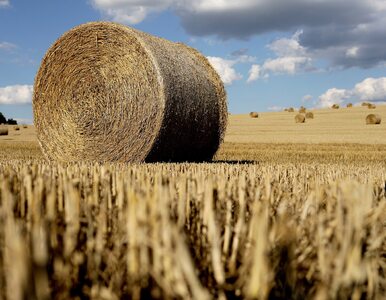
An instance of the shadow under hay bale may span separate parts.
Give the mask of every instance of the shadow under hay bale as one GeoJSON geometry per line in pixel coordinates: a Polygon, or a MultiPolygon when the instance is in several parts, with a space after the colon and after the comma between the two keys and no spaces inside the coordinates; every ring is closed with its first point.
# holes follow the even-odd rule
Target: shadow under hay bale
{"type": "Polygon", "coordinates": [[[251,118],[258,118],[259,116],[260,115],[256,112],[250,112],[249,115],[251,118]]]}
{"type": "Polygon", "coordinates": [[[305,123],[305,116],[302,114],[297,114],[295,117],[295,122],[298,123],[305,123]]]}
{"type": "Polygon", "coordinates": [[[190,161],[206,161],[212,159],[224,137],[227,120],[226,94],[221,79],[205,57],[196,50],[181,43],[174,43],[119,24],[106,22],[94,22],[81,25],[67,32],[54,43],[45,55],[35,80],[33,101],[34,117],[38,139],[43,152],[48,159],[62,161],[115,161],[119,162],[190,161]]]}
{"type": "Polygon", "coordinates": [[[0,127],[0,136],[8,135],[8,128],[4,126],[5,127],[1,126],[3,127],[0,127]]]}
{"type": "Polygon", "coordinates": [[[16,131],[19,131],[20,129],[20,127],[19,126],[15,126],[12,128],[16,131]]]}
{"type": "Polygon", "coordinates": [[[376,124],[381,124],[381,116],[377,114],[370,114],[368,115],[367,115],[366,119],[366,123],[367,125],[376,124]]]}
{"type": "Polygon", "coordinates": [[[314,117],[314,116],[313,112],[308,112],[305,114],[305,118],[308,119],[313,119],[314,117]]]}

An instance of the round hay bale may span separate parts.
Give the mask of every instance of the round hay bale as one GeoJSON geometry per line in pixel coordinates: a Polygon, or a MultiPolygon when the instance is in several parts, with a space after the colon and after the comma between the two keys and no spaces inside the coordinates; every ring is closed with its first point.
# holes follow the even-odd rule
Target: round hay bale
{"type": "Polygon", "coordinates": [[[340,106],[337,104],[333,104],[331,108],[334,109],[339,109],[340,106]]]}
{"type": "Polygon", "coordinates": [[[291,108],[288,108],[288,112],[294,112],[294,108],[293,107],[289,107],[291,108]]]}
{"type": "Polygon", "coordinates": [[[302,114],[297,114],[295,117],[295,122],[298,123],[305,123],[305,116],[302,114]]]}
{"type": "Polygon", "coordinates": [[[27,124],[23,124],[22,126],[25,130],[26,128],[27,130],[28,126],[27,124]]]}
{"type": "Polygon", "coordinates": [[[287,108],[285,108],[284,111],[287,112],[290,110],[287,108]]]}
{"type": "Polygon", "coordinates": [[[375,109],[376,107],[376,105],[369,103],[368,105],[368,109],[375,109]]]}
{"type": "Polygon", "coordinates": [[[367,102],[363,102],[362,101],[361,106],[368,106],[370,104],[367,102]]]}
{"type": "Polygon", "coordinates": [[[251,118],[258,118],[259,116],[257,112],[250,112],[249,115],[251,118]]]}
{"type": "Polygon", "coordinates": [[[7,135],[8,135],[8,128],[4,126],[1,126],[0,129],[0,136],[7,135]]]}
{"type": "Polygon", "coordinates": [[[313,112],[308,112],[305,114],[305,118],[308,119],[313,119],[314,117],[314,116],[313,112]]]}
{"type": "Polygon", "coordinates": [[[19,126],[15,126],[13,127],[15,131],[19,131],[20,129],[20,127],[19,126]]]}
{"type": "Polygon", "coordinates": [[[227,107],[224,86],[219,76],[205,57],[196,50],[181,43],[174,43],[119,24],[107,22],[93,22],[78,26],[67,32],[52,45],[43,59],[34,83],[33,108],[38,140],[43,152],[48,159],[60,161],[114,161],[118,162],[193,161],[206,161],[212,158],[223,139],[227,121],[227,107]]]}
{"type": "Polygon", "coordinates": [[[381,116],[377,114],[369,114],[368,116],[367,114],[366,120],[366,124],[380,124],[381,122],[381,116]]]}
{"type": "Polygon", "coordinates": [[[304,107],[300,107],[299,109],[299,113],[306,113],[306,108],[304,107]]]}
{"type": "Polygon", "coordinates": [[[345,106],[348,108],[354,107],[353,106],[353,104],[351,103],[349,103],[345,106]]]}

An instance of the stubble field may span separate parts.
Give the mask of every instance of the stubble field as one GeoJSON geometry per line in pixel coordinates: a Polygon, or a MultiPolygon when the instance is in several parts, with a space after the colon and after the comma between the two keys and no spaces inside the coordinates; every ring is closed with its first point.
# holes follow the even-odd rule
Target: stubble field
{"type": "Polygon", "coordinates": [[[386,124],[364,125],[367,113],[378,113],[386,120],[386,105],[372,110],[362,107],[347,109],[314,111],[315,119],[295,125],[293,112],[263,113],[256,120],[244,115],[231,115],[225,141],[212,163],[194,164],[59,164],[45,162],[39,149],[32,126],[0,138],[0,299],[124,299],[128,298],[239,299],[384,299],[386,295],[386,202],[385,194],[386,166],[386,124]]]}

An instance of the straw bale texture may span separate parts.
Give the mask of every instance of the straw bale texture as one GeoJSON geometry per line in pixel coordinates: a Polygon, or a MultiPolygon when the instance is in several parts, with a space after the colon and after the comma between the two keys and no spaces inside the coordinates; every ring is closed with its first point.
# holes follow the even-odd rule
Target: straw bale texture
{"type": "Polygon", "coordinates": [[[304,123],[305,121],[305,116],[302,114],[297,114],[295,117],[295,122],[298,123],[304,123]]]}
{"type": "Polygon", "coordinates": [[[314,118],[314,114],[312,112],[308,112],[305,114],[305,118],[308,119],[313,119],[314,118]]]}
{"type": "Polygon", "coordinates": [[[94,22],[81,25],[67,32],[54,43],[45,55],[35,80],[33,103],[34,116],[39,142],[43,152],[48,159],[62,161],[116,161],[120,162],[163,161],[202,161],[211,159],[222,141],[225,131],[227,119],[226,95],[222,81],[204,56],[194,49],[180,43],[174,43],[119,24],[104,22],[94,22]]]}
{"type": "Polygon", "coordinates": [[[369,103],[368,106],[369,109],[375,109],[376,107],[376,105],[369,103]]]}
{"type": "Polygon", "coordinates": [[[5,126],[1,126],[0,129],[0,135],[8,135],[8,128],[5,126]]]}
{"type": "Polygon", "coordinates": [[[380,124],[381,122],[381,116],[377,114],[369,114],[368,116],[367,114],[366,120],[366,124],[380,124]]]}
{"type": "Polygon", "coordinates": [[[250,112],[250,114],[249,114],[251,118],[258,118],[259,116],[257,112],[250,112]]]}

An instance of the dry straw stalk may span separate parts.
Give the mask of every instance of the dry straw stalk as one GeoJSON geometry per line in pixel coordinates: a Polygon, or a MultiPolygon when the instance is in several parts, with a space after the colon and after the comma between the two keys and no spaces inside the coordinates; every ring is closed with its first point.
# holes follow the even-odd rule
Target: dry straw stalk
{"type": "Polygon", "coordinates": [[[195,50],[181,43],[174,43],[119,24],[104,22],[94,22],[78,26],[66,33],[53,44],[44,57],[35,81],[33,103],[35,123],[39,142],[46,157],[51,160],[66,161],[117,161],[121,162],[160,161],[202,161],[211,159],[222,141],[227,121],[226,95],[222,81],[205,57],[195,50]]]}
{"type": "Polygon", "coordinates": [[[380,124],[381,122],[381,116],[377,114],[369,114],[368,116],[367,114],[366,120],[366,124],[380,124]]]}

